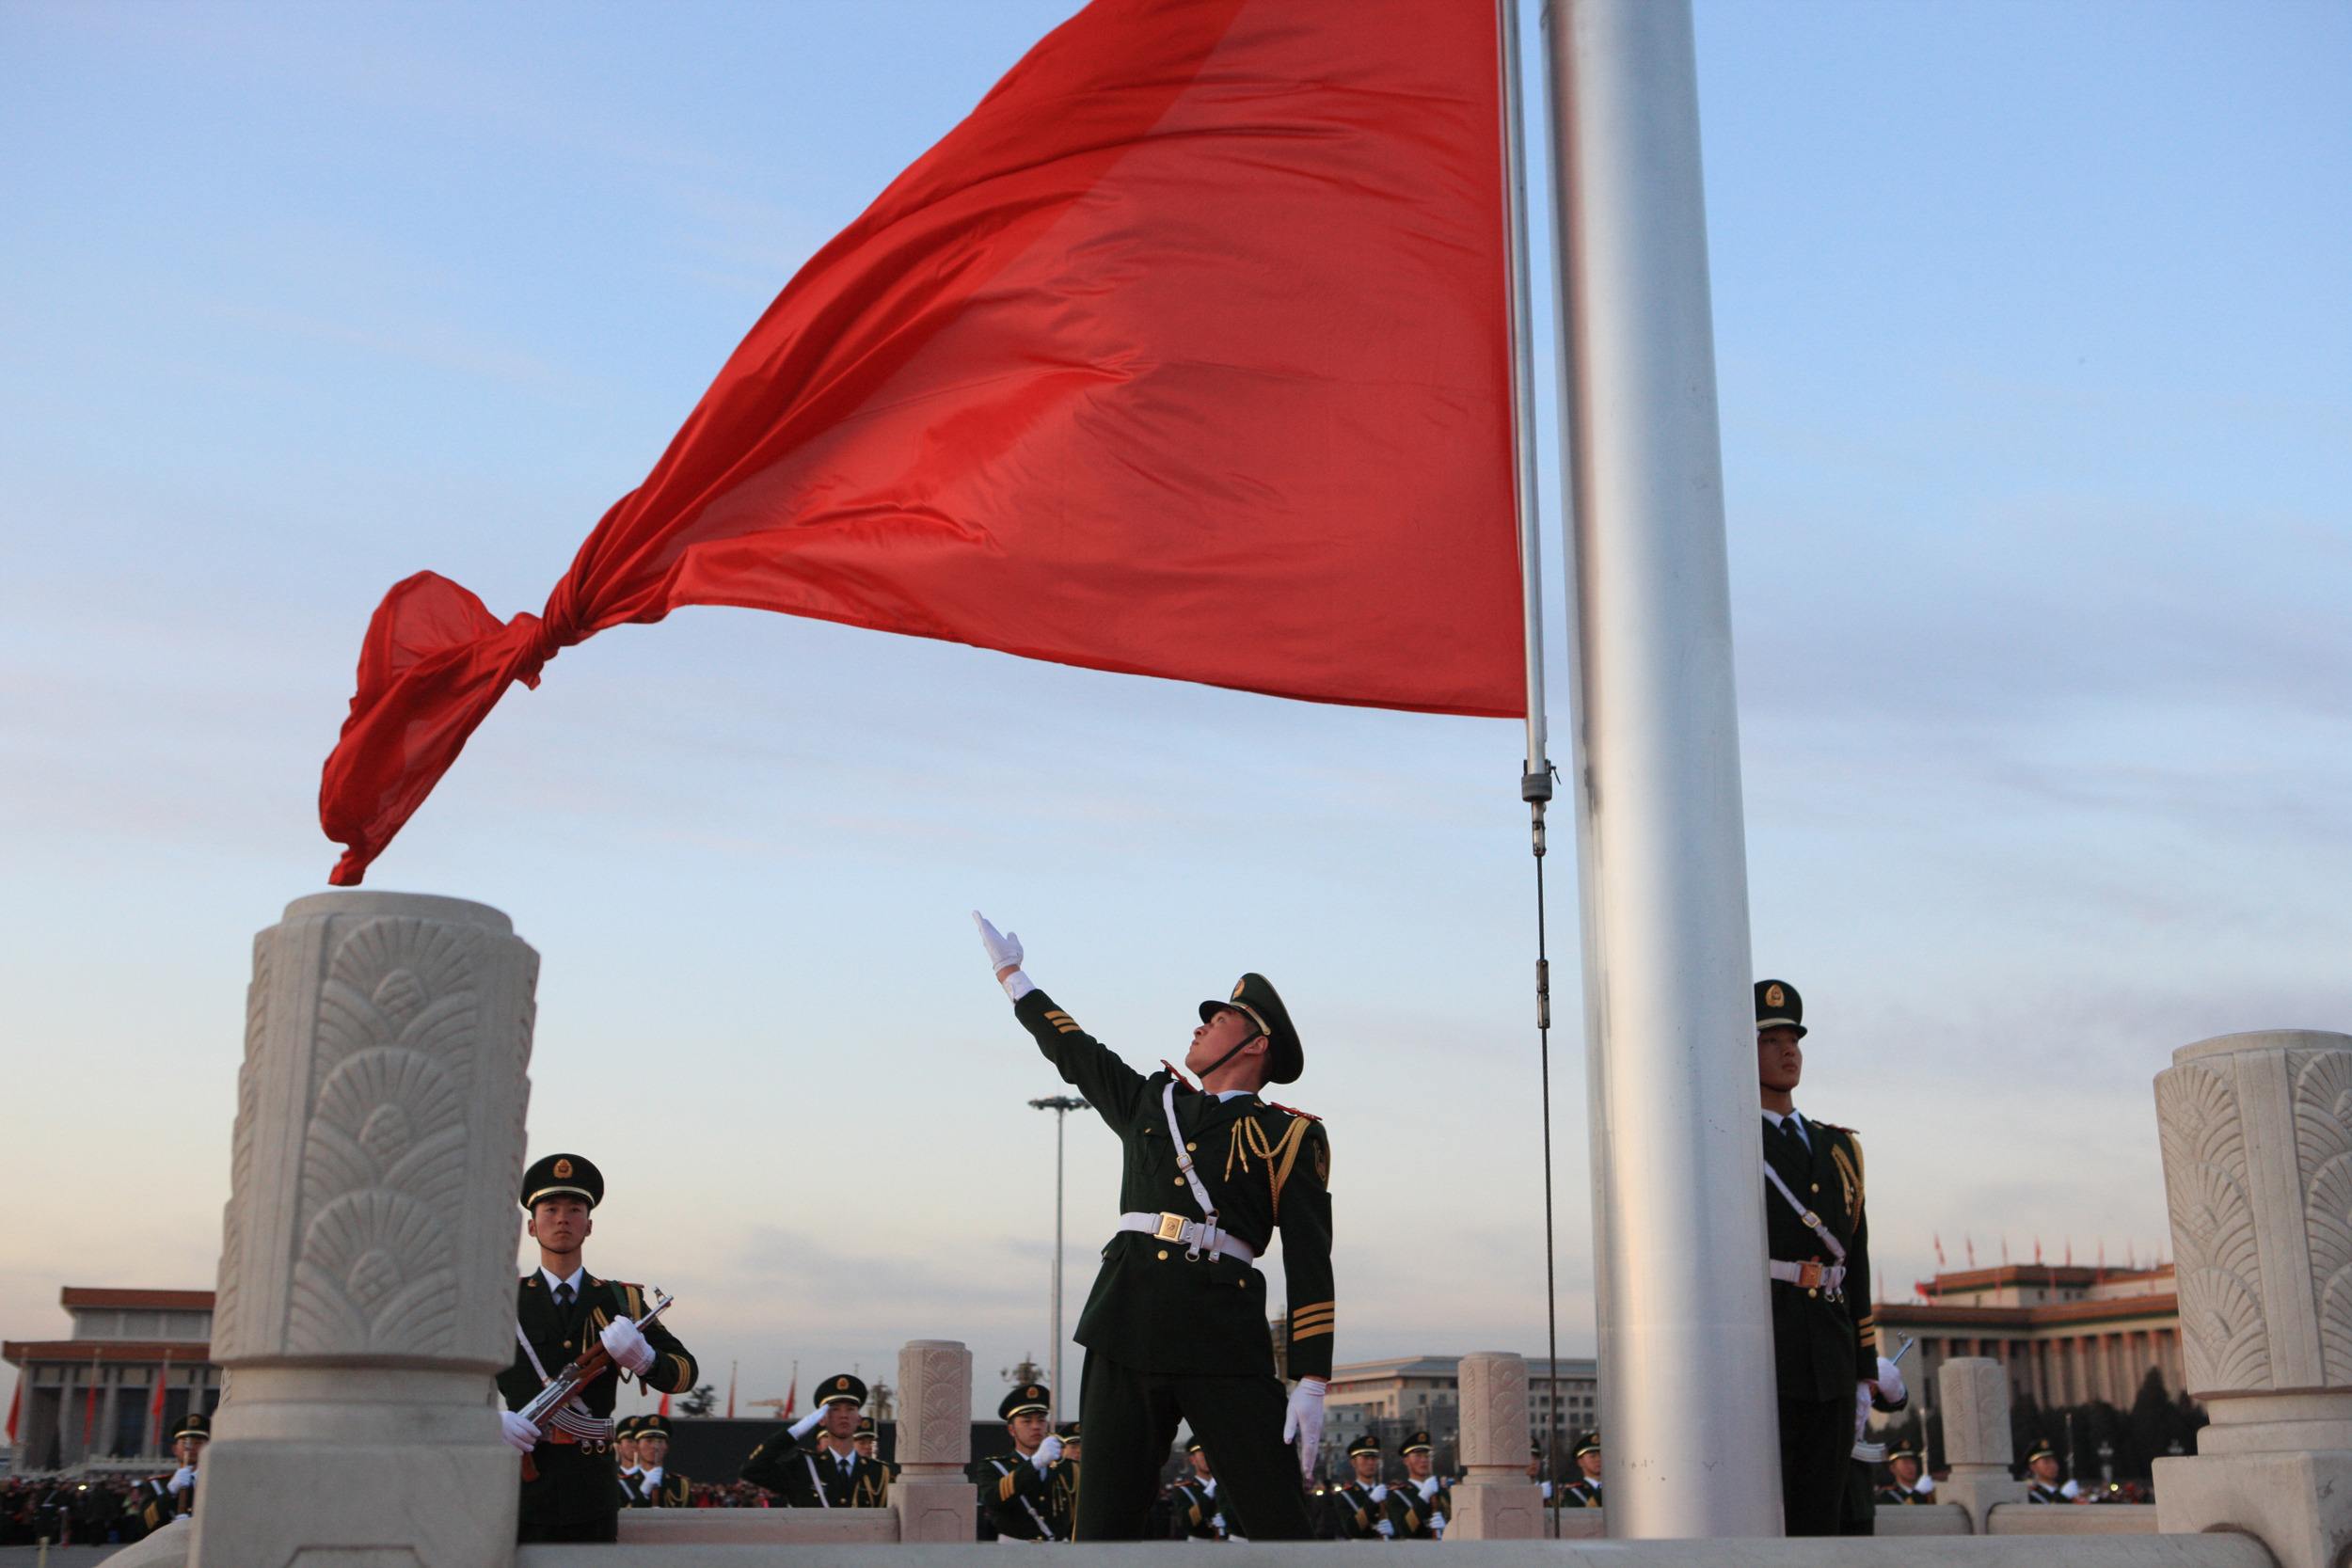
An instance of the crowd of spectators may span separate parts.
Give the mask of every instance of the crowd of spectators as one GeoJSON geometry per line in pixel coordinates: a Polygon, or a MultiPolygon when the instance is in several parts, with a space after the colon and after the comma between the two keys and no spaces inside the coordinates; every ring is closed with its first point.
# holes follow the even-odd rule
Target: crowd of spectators
{"type": "Polygon", "coordinates": [[[11,1479],[0,1482],[0,1545],[120,1544],[139,1540],[147,1531],[132,1502],[139,1478],[109,1475],[87,1478],[11,1479]]]}

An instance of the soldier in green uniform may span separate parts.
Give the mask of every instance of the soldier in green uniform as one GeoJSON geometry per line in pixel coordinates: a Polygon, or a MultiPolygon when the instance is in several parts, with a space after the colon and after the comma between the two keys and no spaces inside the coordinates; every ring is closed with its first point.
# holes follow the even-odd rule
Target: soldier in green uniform
{"type": "Polygon", "coordinates": [[[1049,1487],[1054,1496],[1055,1514],[1065,1521],[1074,1521],[1081,1469],[1083,1441],[1081,1421],[1072,1421],[1063,1424],[1056,1433],[1060,1441],[1061,1455],[1049,1465],[1048,1476],[1049,1487]]]}
{"type": "Polygon", "coordinates": [[[888,1506],[890,1486],[900,1472],[900,1465],[879,1457],[879,1432],[877,1424],[870,1416],[859,1416],[852,1435],[853,1448],[858,1456],[876,1465],[882,1472],[882,1481],[879,1500],[875,1506],[888,1506]]]}
{"type": "Polygon", "coordinates": [[[1578,1478],[1565,1488],[1562,1500],[1563,1506],[1597,1509],[1604,1507],[1603,1487],[1603,1453],[1600,1435],[1597,1430],[1581,1434],[1574,1448],[1573,1456],[1579,1471],[1578,1478]]]}
{"type": "Polygon", "coordinates": [[[2026,1460],[2028,1482],[2026,1501],[2031,1504],[2071,1504],[2086,1500],[2077,1482],[2072,1479],[2061,1481],[2063,1469],[2055,1447],[2047,1439],[2037,1439],[2029,1449],[2026,1460]]]}
{"type": "Polygon", "coordinates": [[[1170,1066],[1146,1077],[1104,1047],[1022,973],[1022,945],[975,913],[992,966],[1043,1054],[1107,1122],[1123,1145],[1121,1214],[1074,1336],[1087,1349],[1080,1410],[1097,1449],[1073,1528],[1078,1541],[1140,1540],[1157,1490],[1157,1472],[1180,1422],[1188,1422],[1216,1454],[1234,1530],[1254,1540],[1306,1540],[1313,1533],[1301,1483],[1317,1451],[1332,1354],[1335,1300],[1330,1261],[1329,1142],[1317,1118],[1261,1100],[1263,1085],[1294,1082],[1303,1069],[1303,1046],[1280,998],[1262,974],[1246,974],[1226,999],[1200,1003],[1184,1065],[1201,1083],[1197,1090],[1170,1066]],[[1289,1372],[1299,1381],[1286,1399],[1275,1370],[1263,1278],[1253,1266],[1279,1230],[1284,1245],[1289,1372]]]}
{"type": "Polygon", "coordinates": [[[1169,1492],[1170,1525],[1175,1539],[1219,1541],[1225,1539],[1230,1531],[1218,1495],[1220,1485],[1202,1439],[1196,1434],[1184,1444],[1187,1470],[1176,1478],[1169,1492]]]}
{"type": "Polygon", "coordinates": [[[651,1508],[684,1508],[690,1506],[691,1481],[688,1476],[666,1469],[666,1455],[672,1433],[666,1418],[657,1414],[637,1418],[637,1444],[642,1463],[638,1489],[641,1500],[636,1506],[651,1508]]]}
{"type": "Polygon", "coordinates": [[[1441,1540],[1451,1504],[1450,1491],[1434,1472],[1434,1451],[1429,1432],[1417,1431],[1408,1434],[1399,1449],[1406,1472],[1406,1481],[1390,1488],[1386,1505],[1388,1522],[1394,1526],[1392,1540],[1441,1540]]]}
{"type": "Polygon", "coordinates": [[[999,1417],[1006,1424],[1009,1446],[1006,1450],[973,1463],[968,1471],[977,1487],[981,1514],[994,1529],[997,1539],[1062,1543],[1071,1539],[1070,1517],[1057,1507],[1058,1491],[1051,1476],[1062,1454],[1062,1441],[1050,1432],[1051,1395],[1042,1384],[1016,1386],[1000,1402],[999,1417]]]}
{"type": "Polygon", "coordinates": [[[1396,1530],[1385,1513],[1390,1489],[1381,1481],[1382,1451],[1376,1439],[1368,1432],[1350,1443],[1347,1452],[1352,1477],[1329,1493],[1330,1532],[1333,1539],[1366,1540],[1392,1538],[1396,1530]]]}
{"type": "Polygon", "coordinates": [[[646,1506],[641,1487],[642,1466],[638,1452],[637,1433],[641,1417],[621,1418],[615,1423],[613,1442],[621,1497],[623,1509],[646,1506]]]}
{"type": "Polygon", "coordinates": [[[1886,1457],[1892,1476],[1890,1481],[1877,1490],[1876,1500],[1880,1506],[1917,1506],[1933,1503],[1933,1482],[1929,1481],[1922,1485],[1922,1465],[1918,1448],[1907,1438],[1894,1445],[1886,1457]]]}
{"type": "Polygon", "coordinates": [[[642,1286],[589,1275],[580,1258],[606,1185],[599,1170],[582,1155],[564,1153],[544,1156],[526,1170],[520,1199],[540,1253],[540,1266],[518,1280],[516,1358],[497,1382],[508,1407],[503,1418],[506,1440],[527,1457],[518,1521],[518,1542],[613,1542],[623,1496],[614,1451],[612,1411],[622,1375],[631,1375],[661,1393],[682,1393],[693,1387],[697,1363],[660,1320],[641,1330],[634,1323],[649,1307],[642,1286]],[[516,1413],[567,1363],[600,1341],[613,1368],[583,1386],[542,1430],[516,1413]]]}
{"type": "Polygon", "coordinates": [[[172,1454],[180,1463],[172,1473],[149,1478],[138,1482],[126,1501],[124,1512],[137,1518],[146,1530],[151,1531],[194,1512],[199,1469],[203,1449],[209,1440],[209,1418],[199,1411],[183,1417],[171,1433],[172,1454]]]}
{"type": "Polygon", "coordinates": [[[1774,1338],[1785,1531],[1789,1536],[1838,1535],[1847,1495],[1857,1391],[1877,1377],[1876,1327],[1867,1304],[1869,1274],[1863,1150],[1852,1130],[1806,1119],[1792,1103],[1803,1072],[1802,997],[1784,980],[1761,980],[1755,985],[1767,1239],[1774,1338]]]}
{"type": "Polygon", "coordinates": [[[788,1506],[806,1508],[861,1508],[883,1506],[889,1477],[878,1460],[858,1454],[854,1439],[860,1410],[869,1394],[866,1385],[853,1374],[838,1374],[821,1382],[813,1427],[818,1437],[814,1448],[798,1448],[796,1439],[812,1428],[806,1421],[787,1429],[781,1443],[773,1437],[755,1449],[742,1469],[741,1478],[780,1494],[788,1506]]]}

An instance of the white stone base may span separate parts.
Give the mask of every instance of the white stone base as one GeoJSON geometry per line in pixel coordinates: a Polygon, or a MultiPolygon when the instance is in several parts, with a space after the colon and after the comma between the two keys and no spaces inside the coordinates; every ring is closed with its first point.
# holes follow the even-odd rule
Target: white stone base
{"type": "Polygon", "coordinates": [[[1452,1488],[1447,1540],[1454,1541],[1537,1540],[1545,1531],[1543,1498],[1538,1484],[1523,1480],[1501,1483],[1468,1481],[1452,1488]]]}
{"type": "Polygon", "coordinates": [[[325,1446],[249,1440],[207,1452],[190,1568],[508,1568],[518,1517],[518,1455],[501,1443],[423,1449],[401,1444],[325,1446]],[[234,1528],[225,1527],[233,1505],[234,1528]]]}
{"type": "Polygon", "coordinates": [[[2154,1482],[2159,1528],[2166,1534],[2228,1530],[2252,1535],[2268,1547],[2280,1568],[2336,1568],[2352,1549],[2352,1451],[2206,1455],[2155,1460],[2154,1482]]]}

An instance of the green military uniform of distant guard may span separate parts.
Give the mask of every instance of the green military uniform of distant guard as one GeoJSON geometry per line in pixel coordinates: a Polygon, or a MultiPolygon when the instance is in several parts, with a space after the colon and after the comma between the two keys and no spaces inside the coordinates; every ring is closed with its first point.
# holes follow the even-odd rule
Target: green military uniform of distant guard
{"type": "Polygon", "coordinates": [[[1434,1472],[1434,1449],[1430,1433],[1417,1430],[1407,1435],[1398,1449],[1406,1468],[1407,1480],[1390,1487],[1385,1508],[1387,1520],[1392,1526],[1391,1538],[1397,1540],[1438,1540],[1442,1537],[1452,1501],[1449,1490],[1434,1472]]]}
{"type": "Polygon", "coordinates": [[[1763,979],[1755,983],[1767,1242],[1775,1354],[1785,1528],[1788,1536],[1838,1535],[1848,1490],[1858,1387],[1879,1376],[1875,1322],[1868,1304],[1870,1280],[1863,1151],[1853,1130],[1806,1119],[1793,1106],[1793,1094],[1803,1075],[1803,1001],[1793,985],[1763,979]]]}
{"type": "Polygon", "coordinates": [[[1352,1474],[1349,1480],[1327,1493],[1327,1505],[1330,1513],[1326,1533],[1335,1539],[1372,1541],[1393,1535],[1393,1527],[1387,1524],[1386,1507],[1389,1492],[1380,1476],[1382,1451],[1376,1439],[1368,1433],[1355,1438],[1346,1451],[1352,1474]]]}
{"type": "Polygon", "coordinates": [[[139,1481],[126,1501],[125,1511],[151,1532],[194,1512],[197,1476],[203,1449],[209,1441],[209,1418],[199,1411],[184,1416],[171,1433],[171,1450],[180,1463],[174,1472],[139,1481]]]}
{"type": "Polygon", "coordinates": [[[1565,1488],[1562,1496],[1562,1506],[1597,1509],[1604,1507],[1602,1470],[1602,1449],[1599,1432],[1592,1431],[1581,1435],[1574,1449],[1574,1457],[1579,1472],[1578,1479],[1565,1488]]]}
{"type": "Polygon", "coordinates": [[[837,1374],[818,1384],[815,1445],[800,1448],[796,1439],[807,1427],[787,1427],[755,1448],[740,1471],[742,1479],[779,1494],[790,1507],[829,1509],[882,1507],[886,1499],[890,1475],[879,1459],[857,1451],[858,1413],[868,1398],[868,1387],[854,1374],[837,1374]]]}
{"type": "Polygon", "coordinates": [[[640,1500],[632,1506],[654,1508],[684,1508],[690,1506],[691,1481],[687,1476],[667,1469],[666,1457],[672,1432],[667,1418],[657,1414],[636,1418],[641,1469],[637,1490],[640,1500]]]}
{"type": "Polygon", "coordinates": [[[999,1418],[1006,1423],[1009,1446],[1004,1450],[973,1463],[967,1471],[978,1488],[979,1510],[999,1539],[1041,1542],[1065,1542],[1071,1539],[1071,1521],[1065,1506],[1074,1490],[1057,1487],[1052,1473],[1061,1458],[1062,1442],[1049,1432],[1050,1392],[1042,1384],[1024,1384],[1010,1390],[999,1403],[999,1418]]]}
{"type": "Polygon", "coordinates": [[[975,914],[992,964],[1041,1053],[1118,1134],[1124,1148],[1120,1221],[1074,1333],[1087,1349],[1080,1410],[1093,1447],[1073,1529],[1079,1542],[1141,1539],[1157,1489],[1158,1471],[1180,1422],[1188,1422],[1216,1454],[1229,1526],[1255,1541],[1311,1537],[1301,1475],[1318,1442],[1335,1325],[1328,1138],[1316,1117],[1261,1100],[1259,1086],[1294,1082],[1303,1069],[1303,1045],[1281,999],[1263,974],[1246,974],[1226,998],[1200,1003],[1186,1062],[1202,1083],[1197,1090],[1171,1067],[1140,1074],[1106,1048],[1025,975],[1020,942],[975,914]],[[1289,1372],[1300,1382],[1286,1400],[1274,1365],[1264,1278],[1253,1265],[1279,1231],[1283,1241],[1289,1372]]]}
{"type": "Polygon", "coordinates": [[[624,1494],[612,1444],[616,1431],[611,1415],[624,1372],[660,1392],[676,1394],[692,1388],[697,1369],[693,1357],[659,1319],[640,1331],[630,1323],[647,1310],[646,1293],[639,1285],[595,1276],[585,1270],[580,1253],[606,1189],[600,1170],[582,1155],[562,1153],[544,1156],[526,1170],[520,1199],[541,1254],[541,1266],[517,1281],[517,1354],[497,1382],[507,1407],[507,1437],[531,1461],[522,1481],[517,1540],[521,1542],[610,1542],[615,1540],[624,1494]],[[534,1430],[516,1414],[568,1362],[601,1342],[615,1365],[582,1386],[543,1430],[534,1430]]]}

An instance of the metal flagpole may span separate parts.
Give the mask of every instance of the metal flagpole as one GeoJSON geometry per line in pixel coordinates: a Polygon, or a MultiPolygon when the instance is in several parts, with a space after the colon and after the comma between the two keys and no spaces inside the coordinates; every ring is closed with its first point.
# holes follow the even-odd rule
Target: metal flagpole
{"type": "Polygon", "coordinates": [[[1544,14],[1571,525],[1567,550],[1600,1364],[1609,1462],[1607,1528],[1612,1538],[1720,1537],[1780,1533],[1773,1346],[1766,1280],[1745,864],[1692,17],[1690,0],[1547,0],[1544,14]]]}
{"type": "MultiPolygon", "coordinates": [[[[1544,882],[1547,806],[1553,794],[1553,770],[1549,761],[1543,656],[1539,500],[1534,446],[1529,230],[1518,0],[1496,0],[1500,46],[1502,134],[1507,200],[1516,500],[1522,594],[1527,743],[1519,793],[1530,808],[1531,847],[1535,871],[1537,956],[1535,975],[1539,1057],[1548,1360],[1545,1379],[1553,1418],[1548,1422],[1547,1472],[1560,1471],[1559,1399],[1549,1051],[1549,1006],[1544,882]]],[[[1555,1486],[1549,1530],[1558,1536],[1564,1488],[1555,1486]]]]}

